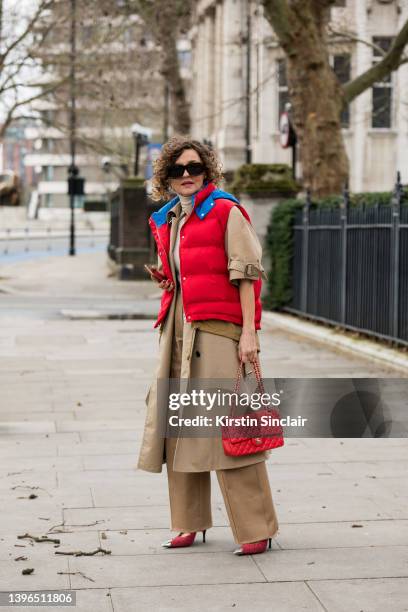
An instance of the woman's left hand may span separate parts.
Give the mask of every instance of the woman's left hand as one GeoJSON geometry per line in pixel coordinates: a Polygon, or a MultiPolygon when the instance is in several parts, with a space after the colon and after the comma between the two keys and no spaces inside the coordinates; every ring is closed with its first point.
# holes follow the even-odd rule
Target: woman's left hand
{"type": "Polygon", "coordinates": [[[256,334],[255,330],[249,329],[243,329],[238,346],[239,357],[244,363],[248,362],[252,362],[256,360],[257,356],[257,351],[256,334]]]}

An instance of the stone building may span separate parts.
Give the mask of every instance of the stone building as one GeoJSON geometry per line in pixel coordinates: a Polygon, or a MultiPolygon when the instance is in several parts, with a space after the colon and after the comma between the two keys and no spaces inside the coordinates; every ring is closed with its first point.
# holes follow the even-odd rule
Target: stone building
{"type": "MultiPolygon", "coordinates": [[[[199,0],[196,4],[195,24],[190,34],[192,45],[192,130],[195,137],[209,139],[220,152],[226,169],[233,170],[247,160],[247,151],[251,152],[251,162],[291,163],[291,151],[280,146],[279,118],[288,100],[284,54],[271,27],[264,17],[261,0],[199,0]]],[[[342,117],[344,139],[350,162],[350,188],[354,191],[374,191],[389,190],[394,183],[397,168],[401,170],[403,182],[408,180],[408,65],[404,64],[385,81],[378,83],[354,100],[342,117]]],[[[330,10],[332,29],[352,32],[355,40],[345,42],[338,38],[330,43],[330,56],[333,68],[343,82],[365,71],[381,57],[377,48],[387,49],[393,38],[408,18],[408,2],[400,0],[343,0],[330,10]]],[[[301,150],[296,174],[301,177],[301,150]]]]}

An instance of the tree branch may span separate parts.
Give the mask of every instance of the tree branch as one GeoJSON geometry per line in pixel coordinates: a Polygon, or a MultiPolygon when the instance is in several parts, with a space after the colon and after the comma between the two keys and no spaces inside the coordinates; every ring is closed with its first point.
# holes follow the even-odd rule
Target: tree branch
{"type": "Polygon", "coordinates": [[[36,11],[32,17],[28,22],[26,26],[19,36],[11,42],[7,48],[0,56],[0,68],[2,68],[8,55],[29,35],[32,30],[34,26],[41,16],[44,10],[50,8],[53,4],[55,0],[43,0],[38,6],[36,11]]]}
{"type": "Polygon", "coordinates": [[[0,139],[3,138],[6,130],[9,125],[14,118],[14,113],[16,109],[27,104],[29,104],[35,100],[40,98],[54,91],[64,83],[68,81],[68,78],[67,78],[50,87],[28,98],[21,100],[16,101],[8,110],[5,118],[0,128],[0,139]]]}
{"type": "Polygon", "coordinates": [[[405,47],[408,42],[408,19],[395,39],[388,52],[384,55],[383,59],[353,80],[343,85],[344,102],[349,103],[367,89],[397,69],[400,65],[406,61],[402,56],[405,47]]]}
{"type": "Polygon", "coordinates": [[[134,3],[139,13],[161,50],[161,67],[160,72],[164,80],[168,84],[174,112],[173,126],[178,133],[188,133],[191,127],[189,107],[183,81],[181,77],[177,45],[177,36],[180,29],[180,21],[186,21],[191,13],[191,2],[185,0],[169,2],[168,0],[154,0],[138,0],[134,3]],[[183,15],[183,19],[179,19],[179,15],[183,15]]]}
{"type": "Polygon", "coordinates": [[[292,41],[292,28],[289,19],[291,10],[286,0],[261,0],[264,7],[265,15],[270,24],[273,24],[273,28],[284,50],[288,51],[292,41]]]}
{"type": "Polygon", "coordinates": [[[345,30],[334,30],[329,24],[328,31],[330,35],[341,37],[347,41],[359,43],[363,44],[376,51],[380,55],[385,56],[386,52],[383,48],[365,39],[359,37],[351,31],[345,30]]]}

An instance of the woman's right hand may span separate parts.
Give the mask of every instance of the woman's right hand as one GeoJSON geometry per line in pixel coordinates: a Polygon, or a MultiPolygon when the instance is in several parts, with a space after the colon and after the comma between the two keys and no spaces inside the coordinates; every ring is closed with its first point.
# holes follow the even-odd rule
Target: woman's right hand
{"type": "Polygon", "coordinates": [[[165,279],[167,280],[164,280],[159,283],[159,287],[164,290],[171,291],[172,291],[174,287],[174,283],[172,283],[169,279],[165,279]]]}
{"type": "MultiPolygon", "coordinates": [[[[152,274],[150,274],[150,278],[159,285],[160,288],[164,290],[170,291],[172,290],[174,285],[169,279],[165,279],[161,281],[160,281],[152,274]]],[[[153,265],[149,267],[153,270],[158,270],[157,266],[153,265]]]]}

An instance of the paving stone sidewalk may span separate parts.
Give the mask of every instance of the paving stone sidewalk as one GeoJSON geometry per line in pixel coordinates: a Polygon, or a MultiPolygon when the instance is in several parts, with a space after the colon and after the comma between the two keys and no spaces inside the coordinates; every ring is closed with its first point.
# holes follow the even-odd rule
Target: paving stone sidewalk
{"type": "MultiPolygon", "coordinates": [[[[157,337],[152,320],[136,320],[72,318],[62,315],[61,310],[136,310],[157,307],[157,292],[150,282],[122,282],[107,276],[105,256],[101,253],[9,265],[0,269],[0,277],[7,276],[8,293],[0,293],[0,590],[76,589],[78,612],[182,610],[274,609],[279,612],[318,611],[341,612],[408,611],[408,445],[406,439],[291,439],[268,460],[268,472],[281,527],[269,553],[251,557],[236,557],[231,553],[235,548],[218,485],[213,479],[213,527],[208,533],[207,544],[171,551],[161,548],[161,542],[169,537],[169,515],[166,476],[134,470],[144,422],[144,398],[157,358],[157,337]],[[111,554],[88,556],[64,556],[56,552],[93,551],[100,546],[111,554]],[[60,539],[60,545],[17,538],[26,534],[60,539]],[[34,568],[32,575],[22,575],[23,568],[34,568]]],[[[271,326],[261,332],[263,375],[278,377],[401,377],[401,373],[327,348],[271,326]]]]}

